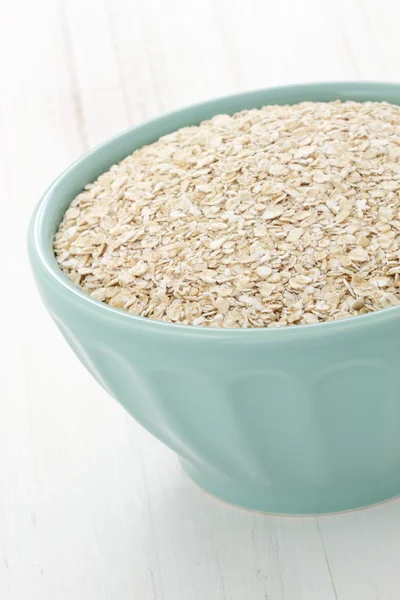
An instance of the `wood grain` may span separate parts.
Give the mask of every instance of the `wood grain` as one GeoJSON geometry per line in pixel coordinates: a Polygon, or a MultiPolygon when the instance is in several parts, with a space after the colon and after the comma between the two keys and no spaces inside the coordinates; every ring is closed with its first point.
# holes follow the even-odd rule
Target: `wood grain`
{"type": "Polygon", "coordinates": [[[400,72],[399,5],[391,0],[337,0],[269,1],[207,0],[189,3],[182,0],[63,0],[20,0],[0,9],[0,82],[2,98],[0,109],[0,176],[2,199],[0,206],[0,247],[3,277],[0,286],[0,330],[2,358],[0,362],[0,598],[16,600],[101,600],[151,599],[156,600],[387,600],[397,597],[400,584],[400,500],[346,515],[318,518],[278,518],[230,508],[200,491],[183,475],[173,454],[152,438],[94,383],[63,341],[39,302],[30,274],[25,251],[25,234],[29,216],[38,198],[56,174],[92,146],[124,128],[183,105],[220,95],[265,86],[313,80],[366,79],[397,80],[400,72]]]}

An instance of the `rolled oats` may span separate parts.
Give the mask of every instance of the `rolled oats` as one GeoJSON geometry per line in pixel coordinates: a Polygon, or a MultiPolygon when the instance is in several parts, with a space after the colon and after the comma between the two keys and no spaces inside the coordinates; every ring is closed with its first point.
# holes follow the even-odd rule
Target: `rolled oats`
{"type": "Polygon", "coordinates": [[[278,327],[286,325],[309,324],[361,314],[400,304],[400,108],[386,103],[327,102],[321,103],[306,102],[291,106],[268,106],[235,114],[217,116],[194,127],[186,127],[134,152],[86,187],[67,210],[54,240],[57,262],[70,279],[97,300],[140,316],[177,323],[217,327],[278,327]]]}

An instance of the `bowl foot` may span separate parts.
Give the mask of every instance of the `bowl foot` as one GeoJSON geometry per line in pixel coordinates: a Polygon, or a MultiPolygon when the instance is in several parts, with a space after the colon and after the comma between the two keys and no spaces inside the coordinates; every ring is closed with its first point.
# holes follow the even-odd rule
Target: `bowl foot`
{"type": "Polygon", "coordinates": [[[181,463],[185,472],[200,488],[221,500],[235,506],[249,510],[271,514],[299,516],[329,514],[351,511],[382,503],[400,496],[400,476],[394,479],[390,478],[385,478],[386,484],[380,482],[376,485],[369,485],[364,488],[352,489],[346,494],[339,494],[335,488],[323,491],[312,489],[307,493],[298,491],[278,490],[271,487],[254,483],[235,481],[197,467],[182,458],[181,463]]]}

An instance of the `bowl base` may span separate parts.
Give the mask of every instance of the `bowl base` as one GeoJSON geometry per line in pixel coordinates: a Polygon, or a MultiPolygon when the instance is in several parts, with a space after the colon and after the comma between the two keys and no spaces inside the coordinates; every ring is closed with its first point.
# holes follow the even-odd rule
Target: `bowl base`
{"type": "Polygon", "coordinates": [[[237,482],[193,465],[184,459],[180,459],[183,469],[190,479],[202,489],[217,498],[234,506],[257,512],[283,516],[305,516],[335,514],[370,507],[400,497],[400,479],[388,481],[386,485],[368,486],[368,489],[359,489],[346,496],[331,493],[315,493],[315,490],[310,490],[309,494],[290,493],[262,485],[237,482]]]}

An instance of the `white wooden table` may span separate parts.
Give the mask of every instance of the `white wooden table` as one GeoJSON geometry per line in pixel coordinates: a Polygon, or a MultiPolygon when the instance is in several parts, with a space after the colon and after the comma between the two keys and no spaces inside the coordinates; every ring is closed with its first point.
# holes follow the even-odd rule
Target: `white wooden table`
{"type": "Polygon", "coordinates": [[[0,264],[0,599],[23,600],[396,600],[400,593],[400,500],[341,516],[318,518],[278,518],[227,507],[199,490],[182,473],[173,454],[143,430],[97,386],[69,350],[39,302],[27,264],[24,236],[30,214],[42,191],[61,170],[91,147],[118,131],[172,109],[220,95],[260,87],[304,81],[351,79],[400,80],[399,3],[395,0],[200,0],[34,0],[22,0],[0,4],[0,264]]]}

